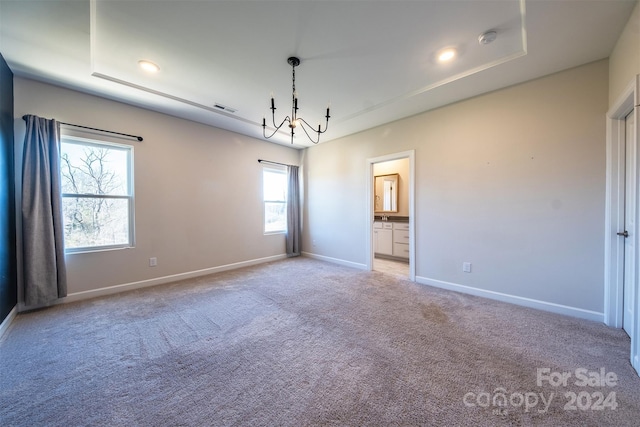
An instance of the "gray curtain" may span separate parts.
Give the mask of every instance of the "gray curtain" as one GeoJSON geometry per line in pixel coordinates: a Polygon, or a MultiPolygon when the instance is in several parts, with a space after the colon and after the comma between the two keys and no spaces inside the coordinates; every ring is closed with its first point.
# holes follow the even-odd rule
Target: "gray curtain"
{"type": "Polygon", "coordinates": [[[32,115],[24,116],[26,127],[24,144],[22,174],[22,235],[23,257],[23,280],[24,302],[27,307],[36,307],[48,305],[67,294],[66,271],[64,254],[60,170],[60,150],[59,123],[54,120],[49,120],[32,115]]]}
{"type": "Polygon", "coordinates": [[[288,188],[287,209],[287,222],[286,245],[286,252],[288,257],[300,256],[301,252],[300,245],[301,223],[300,218],[300,201],[299,178],[299,167],[289,165],[287,168],[288,188]]]}

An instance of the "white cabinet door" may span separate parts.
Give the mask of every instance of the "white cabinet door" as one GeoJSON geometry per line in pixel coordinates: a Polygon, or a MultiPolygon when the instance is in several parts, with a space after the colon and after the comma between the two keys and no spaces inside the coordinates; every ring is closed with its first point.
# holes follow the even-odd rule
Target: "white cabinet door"
{"type": "Polygon", "coordinates": [[[374,229],[373,236],[373,245],[374,253],[378,253],[378,248],[379,244],[378,243],[379,237],[378,232],[379,234],[379,230],[378,229],[374,229]]]}
{"type": "Polygon", "coordinates": [[[389,229],[375,229],[374,232],[374,252],[380,254],[393,255],[393,230],[389,229]]]}

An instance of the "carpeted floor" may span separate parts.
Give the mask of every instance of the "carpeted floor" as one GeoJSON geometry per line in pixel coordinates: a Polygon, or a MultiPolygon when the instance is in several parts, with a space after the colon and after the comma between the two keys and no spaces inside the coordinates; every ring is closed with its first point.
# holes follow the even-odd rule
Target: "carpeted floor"
{"type": "Polygon", "coordinates": [[[309,425],[390,426],[490,426],[513,425],[578,426],[631,426],[640,423],[640,379],[629,365],[629,340],[624,332],[597,323],[561,316],[419,285],[377,272],[365,272],[306,258],[286,260],[19,315],[0,343],[0,426],[305,426],[309,425]]]}

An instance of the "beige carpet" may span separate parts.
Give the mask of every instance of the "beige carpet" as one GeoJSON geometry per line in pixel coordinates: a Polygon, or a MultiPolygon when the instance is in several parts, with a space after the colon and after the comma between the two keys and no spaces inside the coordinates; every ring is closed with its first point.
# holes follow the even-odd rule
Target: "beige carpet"
{"type": "Polygon", "coordinates": [[[19,315],[0,344],[0,426],[269,426],[341,425],[358,426],[470,426],[533,425],[559,426],[632,426],[640,421],[640,381],[628,362],[629,341],[624,332],[595,323],[427,287],[375,272],[370,273],[304,258],[287,260],[19,315]],[[538,368],[545,378],[537,384],[538,368]],[[572,375],[561,385],[563,373],[572,375]]]}

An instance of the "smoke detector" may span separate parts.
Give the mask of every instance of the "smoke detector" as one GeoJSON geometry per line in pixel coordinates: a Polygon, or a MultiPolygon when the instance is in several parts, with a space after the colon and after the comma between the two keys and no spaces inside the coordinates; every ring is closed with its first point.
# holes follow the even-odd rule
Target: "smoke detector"
{"type": "Polygon", "coordinates": [[[490,44],[492,42],[497,38],[497,33],[495,30],[491,30],[481,34],[478,38],[478,40],[479,44],[484,45],[490,44]]]}

